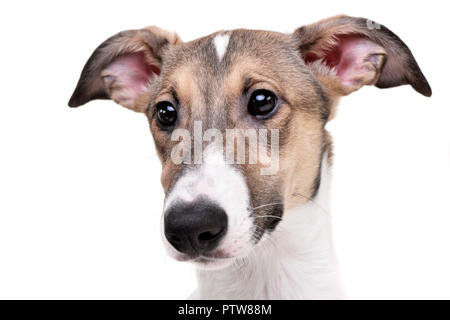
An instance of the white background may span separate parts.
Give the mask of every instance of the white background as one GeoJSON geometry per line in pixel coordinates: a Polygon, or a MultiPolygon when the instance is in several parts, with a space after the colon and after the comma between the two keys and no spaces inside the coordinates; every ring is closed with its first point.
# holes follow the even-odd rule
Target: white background
{"type": "Polygon", "coordinates": [[[0,99],[0,298],[186,298],[196,285],[191,265],[175,262],[167,257],[160,238],[159,226],[163,195],[159,180],[160,168],[145,116],[126,110],[109,101],[96,101],[77,109],[67,108],[67,102],[75,86],[84,63],[98,44],[118,31],[143,27],[150,24],[177,31],[184,40],[191,40],[218,30],[243,27],[289,32],[300,26],[340,13],[365,17],[385,24],[408,44],[433,89],[433,98],[425,98],[408,86],[387,90],[367,87],[342,100],[337,118],[328,125],[335,142],[335,158],[331,213],[333,217],[336,248],[348,294],[354,298],[450,298],[450,262],[449,157],[450,153],[448,59],[448,29],[445,2],[399,1],[207,1],[125,1],[29,1],[1,2],[0,99]]]}

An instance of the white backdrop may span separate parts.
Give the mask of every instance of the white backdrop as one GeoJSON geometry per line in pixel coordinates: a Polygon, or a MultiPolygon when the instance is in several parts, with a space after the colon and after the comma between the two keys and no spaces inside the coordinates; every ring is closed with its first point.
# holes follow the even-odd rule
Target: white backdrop
{"type": "Polygon", "coordinates": [[[152,24],[175,31],[186,41],[220,30],[244,27],[290,32],[301,25],[340,13],[365,17],[385,24],[408,44],[433,89],[433,98],[425,98],[409,87],[382,90],[367,87],[342,100],[338,116],[328,126],[334,137],[335,159],[332,193],[332,210],[336,248],[348,294],[354,298],[450,298],[450,258],[449,161],[450,153],[448,59],[448,46],[445,2],[381,1],[371,4],[361,1],[161,1],[31,1],[1,2],[0,99],[0,298],[184,298],[195,288],[195,278],[191,265],[175,262],[167,257],[160,238],[159,226],[163,195],[159,180],[160,168],[145,116],[124,109],[109,101],[96,101],[77,109],[67,108],[67,102],[75,86],[84,63],[98,44],[116,32],[152,24]]]}

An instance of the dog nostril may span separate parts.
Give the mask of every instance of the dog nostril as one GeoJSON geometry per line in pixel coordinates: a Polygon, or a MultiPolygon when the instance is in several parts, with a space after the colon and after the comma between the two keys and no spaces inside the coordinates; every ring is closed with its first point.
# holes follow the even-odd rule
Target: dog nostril
{"type": "Polygon", "coordinates": [[[170,243],[182,243],[182,239],[176,235],[171,234],[167,234],[169,235],[166,235],[166,237],[170,243]]]}
{"type": "Polygon", "coordinates": [[[202,242],[205,241],[211,241],[215,239],[220,236],[224,230],[223,228],[221,229],[209,230],[198,235],[198,240],[202,242]]]}

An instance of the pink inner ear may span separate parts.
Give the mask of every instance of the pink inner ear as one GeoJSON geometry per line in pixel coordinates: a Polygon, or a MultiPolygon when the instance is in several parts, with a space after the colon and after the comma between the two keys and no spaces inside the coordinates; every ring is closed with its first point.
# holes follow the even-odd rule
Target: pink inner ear
{"type": "Polygon", "coordinates": [[[305,62],[311,62],[323,58],[325,63],[330,67],[334,67],[337,73],[337,75],[341,80],[343,85],[348,86],[360,85],[361,79],[365,78],[365,74],[366,74],[374,71],[369,67],[374,63],[376,68],[377,59],[370,59],[375,55],[384,53],[382,47],[364,37],[356,35],[339,37],[338,43],[333,49],[326,53],[324,57],[319,57],[315,55],[305,55],[305,62]]]}
{"type": "Polygon", "coordinates": [[[126,100],[133,101],[136,99],[139,94],[147,88],[154,74],[159,75],[160,69],[153,65],[148,64],[145,59],[144,53],[140,52],[128,54],[118,58],[113,63],[109,65],[105,71],[105,75],[112,76],[115,83],[114,84],[120,87],[115,89],[124,90],[126,96],[126,100]]]}

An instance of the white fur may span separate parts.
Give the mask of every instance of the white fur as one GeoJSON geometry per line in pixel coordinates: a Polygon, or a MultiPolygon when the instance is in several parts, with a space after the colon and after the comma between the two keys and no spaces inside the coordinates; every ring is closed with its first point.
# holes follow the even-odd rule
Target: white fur
{"type": "MultiPolygon", "coordinates": [[[[170,192],[166,200],[164,208],[164,213],[174,203],[178,201],[189,202],[193,201],[201,197],[205,197],[218,204],[226,212],[228,219],[228,226],[226,235],[218,249],[223,255],[230,256],[240,255],[248,253],[252,248],[251,237],[254,231],[253,221],[250,217],[249,192],[247,185],[241,173],[229,165],[225,163],[222,152],[210,144],[204,152],[203,163],[198,170],[188,172],[177,181],[174,187],[170,192]]],[[[163,240],[166,246],[169,250],[169,254],[175,258],[181,260],[184,258],[174,249],[163,236],[163,240]]],[[[211,264],[210,268],[214,265],[223,265],[226,261],[222,260],[211,264]]]]}
{"type": "Polygon", "coordinates": [[[328,167],[323,159],[321,184],[317,197],[312,202],[284,212],[283,219],[271,235],[262,239],[246,258],[241,259],[223,269],[217,270],[198,270],[199,287],[190,298],[201,299],[334,299],[343,297],[332,244],[330,225],[330,218],[327,212],[328,188],[328,167]]]}
{"type": "Polygon", "coordinates": [[[213,40],[213,41],[216,51],[219,61],[221,61],[225,54],[228,46],[229,39],[229,35],[227,34],[217,34],[213,40]]]}

